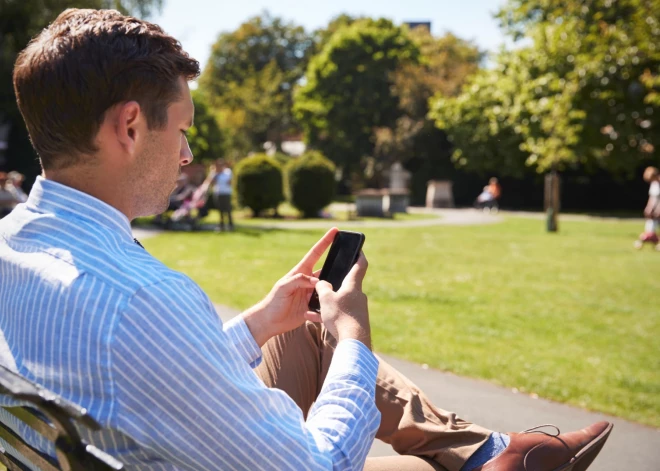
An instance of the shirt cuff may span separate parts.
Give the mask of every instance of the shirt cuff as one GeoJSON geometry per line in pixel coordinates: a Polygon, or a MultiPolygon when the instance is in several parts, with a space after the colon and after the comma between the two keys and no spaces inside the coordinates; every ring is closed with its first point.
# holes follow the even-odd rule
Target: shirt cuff
{"type": "Polygon", "coordinates": [[[262,351],[252,335],[242,316],[236,316],[224,324],[223,330],[229,337],[233,344],[245,361],[249,363],[253,369],[260,364],[262,359],[262,351]]]}
{"type": "Polygon", "coordinates": [[[354,378],[366,382],[370,392],[375,392],[375,386],[379,363],[376,357],[362,342],[352,339],[347,339],[340,342],[337,346],[334,353],[328,373],[327,378],[354,378]]]}

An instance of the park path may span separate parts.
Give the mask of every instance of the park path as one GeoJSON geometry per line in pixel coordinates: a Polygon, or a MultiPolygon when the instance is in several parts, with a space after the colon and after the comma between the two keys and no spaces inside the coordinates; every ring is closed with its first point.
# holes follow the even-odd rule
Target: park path
{"type": "MultiPolygon", "coordinates": [[[[438,209],[416,208],[410,207],[409,214],[422,214],[430,216],[424,219],[395,220],[339,221],[330,220],[326,221],[290,221],[284,222],[276,220],[256,226],[252,224],[248,227],[264,229],[287,229],[291,230],[302,229],[328,229],[335,226],[349,226],[353,228],[391,228],[414,227],[425,227],[443,225],[478,225],[499,223],[504,219],[500,216],[469,209],[438,209]]],[[[340,203],[331,205],[330,211],[354,211],[354,205],[340,203]]]]}
{"type": "MultiPolygon", "coordinates": [[[[443,209],[409,208],[410,214],[424,214],[430,216],[424,219],[396,220],[338,221],[334,220],[296,221],[283,221],[273,220],[273,222],[254,224],[235,224],[239,228],[268,230],[272,229],[285,230],[296,230],[327,229],[337,226],[356,228],[391,228],[424,227],[446,225],[464,225],[462,226],[493,224],[503,222],[502,215],[489,214],[471,209],[443,209]]],[[[134,236],[140,240],[159,234],[164,231],[158,228],[140,227],[133,227],[134,236]]],[[[343,204],[333,204],[329,210],[345,211],[355,206],[343,204]]],[[[201,230],[213,230],[216,226],[206,225],[201,230]]]]}

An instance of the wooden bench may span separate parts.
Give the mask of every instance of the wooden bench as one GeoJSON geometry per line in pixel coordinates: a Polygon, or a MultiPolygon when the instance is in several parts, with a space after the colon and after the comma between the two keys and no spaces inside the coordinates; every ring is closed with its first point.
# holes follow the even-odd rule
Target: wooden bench
{"type": "MultiPolygon", "coordinates": [[[[54,444],[57,456],[56,460],[29,445],[6,424],[0,422],[0,438],[13,448],[35,467],[44,471],[102,471],[123,470],[123,464],[101,450],[84,442],[77,431],[76,424],[94,431],[102,428],[93,418],[88,415],[86,410],[56,395],[5,367],[0,364],[0,394],[11,397],[25,405],[21,407],[4,407],[5,411],[40,434],[54,444]]],[[[30,469],[6,450],[2,449],[0,455],[0,462],[10,471],[29,471],[30,469]]]]}

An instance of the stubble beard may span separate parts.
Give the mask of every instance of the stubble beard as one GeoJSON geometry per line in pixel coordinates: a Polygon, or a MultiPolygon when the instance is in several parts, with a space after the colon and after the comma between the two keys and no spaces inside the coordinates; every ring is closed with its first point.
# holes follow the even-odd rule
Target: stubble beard
{"type": "Polygon", "coordinates": [[[171,181],[170,175],[164,175],[163,169],[164,163],[161,159],[165,152],[156,145],[153,145],[140,156],[137,167],[133,173],[133,177],[131,185],[135,190],[135,205],[137,217],[143,217],[157,215],[164,212],[168,209],[170,197],[175,188],[176,182],[176,178],[180,172],[180,166],[175,176],[175,180],[171,181]]]}

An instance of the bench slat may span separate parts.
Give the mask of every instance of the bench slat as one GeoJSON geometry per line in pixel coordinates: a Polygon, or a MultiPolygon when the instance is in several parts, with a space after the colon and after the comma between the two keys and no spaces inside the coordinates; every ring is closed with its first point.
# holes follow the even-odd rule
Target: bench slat
{"type": "Polygon", "coordinates": [[[19,420],[23,422],[39,433],[51,442],[55,442],[58,437],[58,431],[51,425],[25,407],[5,407],[4,409],[19,420]]]}
{"type": "Polygon", "coordinates": [[[10,455],[2,453],[0,453],[0,461],[7,469],[7,471],[29,471],[31,470],[17,460],[17,459],[10,455]]]}
{"type": "Polygon", "coordinates": [[[60,412],[80,423],[92,431],[99,431],[102,427],[88,414],[86,409],[64,399],[23,377],[19,374],[0,364],[0,394],[5,394],[11,396],[16,399],[26,401],[39,406],[48,407],[56,412],[60,412]]]}
{"type": "Polygon", "coordinates": [[[48,460],[37,450],[32,447],[2,423],[0,423],[0,437],[7,443],[15,449],[30,462],[38,467],[43,471],[59,471],[59,467],[53,464],[48,460]]]}

